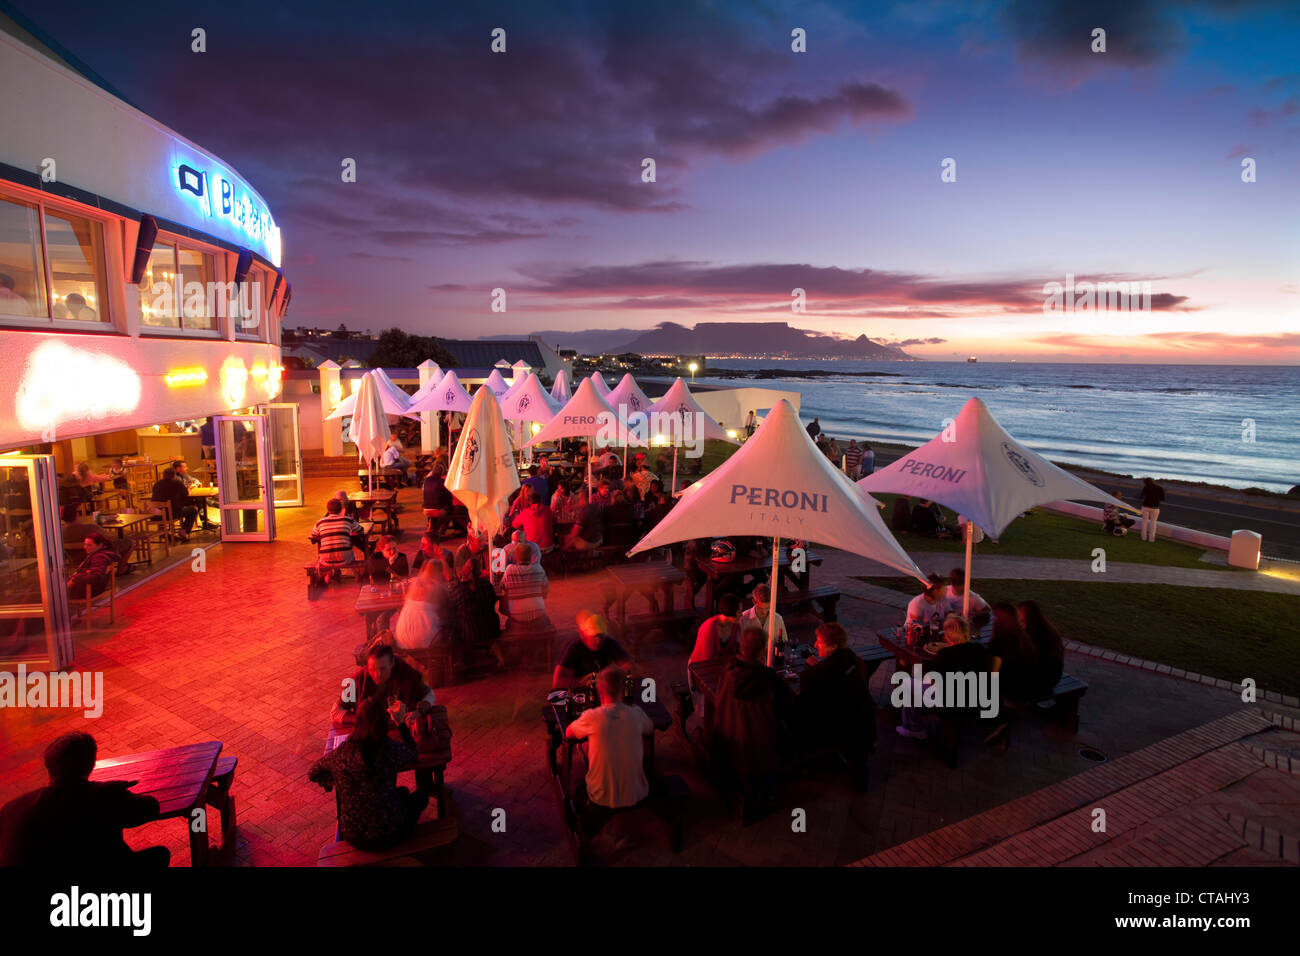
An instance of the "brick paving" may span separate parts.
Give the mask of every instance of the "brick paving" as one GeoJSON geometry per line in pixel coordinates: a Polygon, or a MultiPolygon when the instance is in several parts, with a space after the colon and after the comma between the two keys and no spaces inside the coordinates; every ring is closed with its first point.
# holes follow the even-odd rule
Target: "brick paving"
{"type": "MultiPolygon", "coordinates": [[[[279,540],[270,544],[219,544],[207,552],[207,570],[199,574],[183,565],[138,586],[119,600],[116,626],[77,636],[77,668],[105,672],[105,713],[96,721],[67,710],[19,710],[0,713],[0,801],[45,782],[40,760],[44,745],[67,729],[89,729],[105,757],[216,738],[240,761],[234,787],[239,821],[237,845],[225,861],[243,865],[310,865],[334,831],[334,798],[306,781],[307,770],[321,752],[330,705],[352,667],[351,651],[362,639],[362,623],[354,611],[355,585],[334,586],[317,602],[308,602],[302,566],[313,555],[305,533],[319,514],[311,507],[278,512],[279,540]]],[[[609,862],[638,865],[829,865],[849,863],[931,833],[942,847],[954,837],[944,828],[1022,798],[1042,800],[1043,787],[1066,786],[1088,768],[1113,774],[1126,756],[1219,721],[1250,721],[1250,742],[1259,750],[1290,753],[1290,741],[1267,738],[1286,729],[1243,711],[1239,696],[1222,689],[1086,655],[1070,655],[1066,670],[1090,683],[1077,736],[1033,716],[1017,725],[1009,752],[969,745],[958,770],[949,769],[921,747],[892,733],[892,714],[884,707],[869,791],[856,794],[843,777],[828,773],[799,778],[785,790],[781,809],[743,830],[697,771],[676,731],[658,735],[657,771],[682,774],[693,789],[684,853],[669,852],[666,827],[649,813],[620,816],[598,839],[596,849],[609,862]],[[1079,753],[1084,746],[1101,750],[1111,761],[1098,767],[1079,753]],[[806,832],[791,826],[795,809],[804,811],[806,832]]],[[[471,865],[571,865],[572,857],[549,772],[539,711],[550,678],[539,671],[513,671],[437,691],[450,713],[455,757],[447,772],[452,811],[461,819],[461,840],[430,861],[471,865]],[[491,827],[497,809],[506,811],[504,833],[491,827]]],[[[1255,778],[1267,773],[1300,780],[1265,763],[1244,744],[1233,745],[1259,769],[1220,788],[1225,833],[1250,832],[1234,844],[1240,863],[1274,863],[1296,832],[1294,792],[1255,778]]],[[[875,630],[898,622],[897,597],[850,578],[881,573],[880,567],[847,554],[827,551],[815,583],[841,586],[840,618],[856,642],[871,642],[875,630]]],[[[556,624],[569,623],[580,608],[600,605],[603,572],[554,581],[549,605],[556,624]]],[[[669,638],[637,648],[638,671],[656,679],[662,692],[684,676],[687,648],[669,638]]],[[[132,844],[166,843],[179,866],[188,861],[182,824],[168,820],[128,832],[132,844]]],[[[1131,854],[1177,856],[1163,831],[1137,829],[1131,854]]],[[[420,523],[416,491],[405,490],[403,549],[413,551],[420,523]]],[[[308,501],[323,502],[340,479],[308,478],[308,501]]],[[[884,664],[871,683],[878,703],[887,703],[892,665],[884,664]]],[[[928,845],[905,856],[940,863],[953,853],[928,845]]],[[[1178,792],[1197,813],[1208,793],[1178,792]]]]}

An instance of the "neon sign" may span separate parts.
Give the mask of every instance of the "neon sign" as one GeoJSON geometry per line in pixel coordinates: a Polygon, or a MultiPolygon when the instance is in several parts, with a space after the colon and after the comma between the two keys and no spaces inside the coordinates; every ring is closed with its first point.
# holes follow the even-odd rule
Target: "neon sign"
{"type": "Polygon", "coordinates": [[[206,382],[208,377],[206,370],[201,367],[193,367],[171,370],[164,375],[164,382],[171,388],[201,385],[206,382]]]}
{"type": "Polygon", "coordinates": [[[174,168],[173,185],[180,192],[193,196],[205,216],[223,221],[256,242],[262,243],[268,259],[279,268],[281,258],[281,244],[280,229],[275,224],[268,209],[235,181],[225,175],[211,175],[205,171],[181,162],[174,168]]]}

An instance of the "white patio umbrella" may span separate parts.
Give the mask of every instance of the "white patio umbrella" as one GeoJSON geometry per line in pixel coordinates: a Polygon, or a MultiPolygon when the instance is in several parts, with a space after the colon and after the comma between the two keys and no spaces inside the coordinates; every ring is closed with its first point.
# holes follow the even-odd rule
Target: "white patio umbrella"
{"type": "MultiPolygon", "coordinates": [[[[788,399],[778,400],[754,435],[721,466],[683,492],[674,508],[631,550],[631,554],[694,538],[736,535],[771,535],[773,539],[771,586],[774,609],[777,596],[779,549],[781,536],[819,543],[866,557],[924,581],[922,573],[884,525],[873,498],[853,485],[816,447],[788,399]]],[[[771,659],[774,617],[769,617],[769,664],[771,659]]]]}
{"type": "Polygon", "coordinates": [[[972,522],[996,541],[1013,519],[1034,506],[1058,500],[1085,500],[1111,503],[1137,510],[1060,468],[1016,440],[1002,428],[980,399],[971,397],[945,431],[916,450],[857,482],[863,490],[913,495],[945,505],[965,517],[965,556],[966,590],[962,614],[968,614],[971,577],[972,522]]]}
{"type": "MultiPolygon", "coordinates": [[[[357,391],[354,395],[356,399],[352,417],[351,436],[358,449],[359,459],[366,462],[368,475],[372,466],[382,454],[389,435],[387,416],[383,403],[380,386],[371,374],[362,377],[357,391]]],[[[374,487],[372,477],[369,486],[374,487]]]]}
{"type": "Polygon", "coordinates": [[[568,437],[583,437],[589,439],[589,451],[587,459],[587,482],[589,491],[591,486],[591,459],[597,433],[604,429],[617,428],[620,423],[617,415],[589,378],[582,381],[574,395],[542,429],[526,443],[531,446],[568,437]]]}
{"type": "Polygon", "coordinates": [[[512,388],[504,379],[501,373],[498,369],[494,368],[485,381],[484,386],[490,389],[495,396],[499,398],[512,388]]]}
{"type": "Polygon", "coordinates": [[[677,446],[686,442],[708,438],[738,444],[696,401],[682,378],[678,377],[663,396],[650,407],[651,428],[655,432],[651,439],[663,436],[673,447],[673,470],[670,494],[676,494],[677,446]]]}
{"type": "Polygon", "coordinates": [[[436,387],[430,388],[423,397],[411,403],[409,411],[413,413],[423,411],[451,411],[468,413],[473,401],[460,382],[455,370],[448,370],[444,375],[436,387]]]}
{"type": "Polygon", "coordinates": [[[602,396],[608,396],[610,390],[602,375],[597,372],[593,372],[588,378],[602,396]]]}
{"type": "Polygon", "coordinates": [[[376,368],[371,371],[377,382],[385,392],[396,400],[408,406],[411,400],[411,395],[394,383],[383,368],[376,368]]]}
{"type": "MultiPolygon", "coordinates": [[[[522,423],[535,422],[545,423],[553,419],[561,407],[542,386],[536,374],[531,372],[527,377],[498,400],[505,421],[522,423]]],[[[532,448],[528,446],[529,460],[531,464],[532,448]]],[[[525,437],[528,431],[521,424],[525,437]]]]}
{"type": "MultiPolygon", "coordinates": [[[[407,403],[386,391],[381,385],[376,383],[375,388],[386,414],[392,416],[419,417],[409,408],[407,403]]],[[[361,387],[360,382],[366,379],[374,380],[374,370],[366,373],[359,382],[357,390],[343,399],[339,403],[325,419],[329,420],[355,414],[354,410],[361,387]]]]}
{"type": "Polygon", "coordinates": [[[565,370],[561,369],[557,374],[551,390],[551,396],[562,406],[572,397],[567,374],[565,370]]]}
{"type": "MultiPolygon", "coordinates": [[[[639,387],[630,373],[626,373],[606,398],[610,405],[624,422],[631,426],[637,420],[648,415],[653,403],[639,387]]],[[[627,474],[627,454],[630,440],[637,437],[630,429],[624,429],[623,456],[623,466],[625,479],[627,474]]],[[[639,444],[646,443],[639,440],[639,444]]]]}
{"type": "Polygon", "coordinates": [[[501,527],[510,497],[521,484],[513,460],[513,451],[496,397],[490,388],[480,388],[476,392],[468,413],[457,448],[450,461],[446,487],[468,510],[476,531],[491,538],[501,527]]]}
{"type": "Polygon", "coordinates": [[[518,384],[525,380],[527,376],[532,370],[532,366],[525,361],[520,359],[511,366],[513,373],[513,383],[518,384]]]}
{"type": "Polygon", "coordinates": [[[412,403],[418,399],[422,398],[441,381],[444,372],[437,363],[431,363],[431,367],[429,376],[426,384],[417,389],[417,391],[411,395],[410,400],[412,403]]]}

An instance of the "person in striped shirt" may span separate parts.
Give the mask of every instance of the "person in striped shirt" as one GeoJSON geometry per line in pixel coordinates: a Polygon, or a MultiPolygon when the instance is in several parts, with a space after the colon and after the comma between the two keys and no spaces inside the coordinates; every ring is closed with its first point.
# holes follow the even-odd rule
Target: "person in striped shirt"
{"type": "Polygon", "coordinates": [[[327,514],[316,523],[309,536],[309,540],[318,546],[317,571],[323,582],[327,584],[336,569],[354,563],[353,536],[362,534],[359,523],[343,514],[343,504],[336,497],[327,501],[327,514]]]}
{"type": "Polygon", "coordinates": [[[858,445],[856,440],[851,440],[844,454],[844,468],[845,472],[849,478],[856,481],[859,477],[860,470],[862,459],[862,450],[858,445]]]}
{"type": "Polygon", "coordinates": [[[544,627],[549,625],[549,618],[544,600],[549,592],[549,581],[544,570],[539,564],[533,563],[534,555],[528,543],[516,543],[513,552],[514,562],[507,567],[502,577],[498,592],[507,609],[509,623],[526,625],[530,627],[544,627]]]}

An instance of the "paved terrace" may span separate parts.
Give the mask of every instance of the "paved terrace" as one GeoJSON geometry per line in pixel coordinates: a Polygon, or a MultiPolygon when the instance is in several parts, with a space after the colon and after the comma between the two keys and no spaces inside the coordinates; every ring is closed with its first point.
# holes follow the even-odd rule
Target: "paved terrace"
{"type": "MultiPolygon", "coordinates": [[[[220,544],[209,550],[203,574],[183,565],[138,586],[119,600],[116,626],[78,636],[78,668],[105,672],[104,716],[92,722],[69,710],[9,711],[0,719],[0,801],[43,783],[42,748],[69,728],[94,732],[104,757],[218,738],[240,760],[235,785],[240,830],[232,862],[242,865],[310,865],[334,831],[334,797],[306,781],[307,770],[321,752],[331,703],[352,667],[352,650],[362,639],[362,622],[354,612],[355,585],[336,586],[317,602],[307,602],[303,565],[314,553],[305,538],[317,509],[283,509],[278,516],[280,539],[271,544],[220,544]]],[[[1031,795],[1099,766],[1080,753],[1090,747],[1109,757],[1098,773],[1171,737],[1226,718],[1265,732],[1259,708],[1246,708],[1233,690],[1082,653],[1068,655],[1067,671],[1089,682],[1077,737],[1042,719],[1030,719],[1017,726],[1010,752],[970,745],[956,771],[892,730],[892,714],[883,709],[869,792],[856,794],[844,779],[830,774],[797,780],[785,794],[786,807],[806,810],[808,832],[792,833],[787,809],[742,830],[698,773],[676,732],[658,735],[657,769],[682,774],[694,790],[684,853],[671,855],[664,826],[650,814],[621,816],[602,833],[595,848],[613,862],[646,865],[833,865],[854,862],[1031,795]]],[[[473,865],[571,865],[572,858],[546,759],[540,707],[550,679],[541,672],[516,671],[437,691],[450,713],[455,757],[447,772],[452,811],[461,817],[461,840],[434,861],[473,865]],[[493,833],[490,822],[495,808],[506,810],[506,833],[493,833]]],[[[1300,753],[1289,739],[1234,749],[1232,770],[1192,792],[1164,786],[1154,764],[1126,779],[1155,778],[1153,798],[1177,809],[1251,776],[1280,795],[1267,815],[1257,802],[1236,801],[1226,834],[1218,815],[1191,812],[1177,822],[1184,833],[1205,826],[1226,849],[1218,861],[1267,863],[1279,854],[1247,848],[1265,823],[1272,835],[1300,833],[1292,767],[1300,771],[1300,753]]],[[[814,582],[841,586],[840,618],[856,641],[872,642],[874,629],[897,623],[900,613],[880,590],[850,578],[883,570],[843,552],[827,552],[814,582]]],[[[598,603],[600,572],[553,582],[550,604],[556,624],[571,622],[578,609],[598,603]]],[[[683,674],[688,649],[666,640],[639,652],[639,671],[658,680],[662,693],[683,674]]],[[[128,831],[132,844],[167,843],[178,866],[188,862],[182,827],[173,820],[128,831]]],[[[404,550],[413,551],[421,523],[415,490],[403,490],[404,550]]],[[[883,665],[872,682],[878,704],[887,702],[892,664],[883,665]]],[[[310,479],[307,500],[322,503],[339,479],[310,479]]],[[[1184,858],[1157,845],[1142,857],[1175,864],[1184,858]]],[[[1018,815],[1019,831],[1032,828],[1041,818],[1018,815]]]]}

